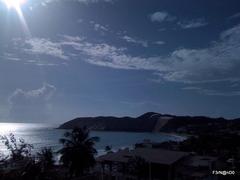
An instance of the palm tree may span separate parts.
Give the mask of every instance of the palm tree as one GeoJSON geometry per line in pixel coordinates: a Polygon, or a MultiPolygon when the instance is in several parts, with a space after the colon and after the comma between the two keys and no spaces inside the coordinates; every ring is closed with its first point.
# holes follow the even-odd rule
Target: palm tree
{"type": "Polygon", "coordinates": [[[60,161],[69,169],[70,177],[74,176],[73,175],[77,176],[82,175],[95,165],[95,156],[94,156],[97,152],[95,148],[94,147],[95,143],[99,141],[99,137],[89,137],[89,130],[85,127],[83,128],[76,128],[71,131],[72,132],[67,132],[64,134],[65,138],[61,138],[59,142],[63,144],[63,148],[58,151],[61,155],[60,161]]]}

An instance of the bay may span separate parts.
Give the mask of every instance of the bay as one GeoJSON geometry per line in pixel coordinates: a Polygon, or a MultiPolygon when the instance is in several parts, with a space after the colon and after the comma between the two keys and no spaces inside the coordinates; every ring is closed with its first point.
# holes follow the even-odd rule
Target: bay
{"type": "MultiPolygon", "coordinates": [[[[67,130],[57,129],[58,125],[48,124],[24,123],[0,123],[0,135],[8,135],[12,132],[16,138],[23,138],[26,142],[31,144],[34,146],[33,153],[38,152],[41,148],[46,147],[51,147],[55,151],[59,150],[61,147],[59,140],[67,130]]],[[[95,145],[99,155],[103,154],[106,146],[111,146],[115,150],[128,147],[131,148],[137,143],[143,142],[145,140],[149,140],[155,142],[162,142],[171,140],[176,141],[180,141],[186,138],[169,134],[157,133],[150,133],[140,132],[142,133],[134,132],[120,132],[98,131],[91,131],[90,136],[98,136],[101,140],[95,145]]],[[[7,153],[5,146],[0,142],[0,151],[3,155],[7,153]]]]}

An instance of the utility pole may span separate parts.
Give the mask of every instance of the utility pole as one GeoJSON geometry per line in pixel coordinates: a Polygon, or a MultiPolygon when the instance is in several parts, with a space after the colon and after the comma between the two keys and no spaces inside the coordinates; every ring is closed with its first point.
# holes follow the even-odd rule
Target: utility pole
{"type": "Polygon", "coordinates": [[[149,162],[149,180],[152,180],[152,173],[151,166],[151,162],[149,162]]]}

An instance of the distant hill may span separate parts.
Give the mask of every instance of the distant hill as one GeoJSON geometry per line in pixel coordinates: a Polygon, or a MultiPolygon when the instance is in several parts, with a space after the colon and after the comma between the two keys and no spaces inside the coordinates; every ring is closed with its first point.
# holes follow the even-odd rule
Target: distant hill
{"type": "Polygon", "coordinates": [[[222,118],[212,118],[201,116],[191,117],[193,116],[177,116],[152,112],[149,112],[135,118],[131,117],[116,117],[110,116],[88,117],[80,117],[69,121],[59,126],[60,129],[71,129],[75,127],[81,127],[86,126],[92,130],[113,131],[143,132],[166,132],[189,133],[193,134],[211,131],[217,131],[221,132],[228,131],[234,132],[233,131],[239,132],[240,128],[240,119],[229,120],[222,118]]]}

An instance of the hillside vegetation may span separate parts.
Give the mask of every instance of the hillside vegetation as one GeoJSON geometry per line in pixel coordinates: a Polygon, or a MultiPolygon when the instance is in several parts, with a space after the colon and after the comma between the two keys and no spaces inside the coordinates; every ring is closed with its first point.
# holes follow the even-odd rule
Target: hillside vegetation
{"type": "Polygon", "coordinates": [[[169,115],[151,112],[149,112],[135,118],[131,117],[115,117],[111,116],[107,117],[102,116],[96,117],[82,117],[74,119],[63,124],[58,128],[63,129],[72,129],[75,127],[83,127],[85,126],[92,130],[111,131],[117,131],[140,132],[171,132],[180,133],[197,134],[212,131],[225,132],[238,133],[240,129],[240,123],[239,119],[228,120],[223,118],[213,118],[201,116],[191,117],[193,116],[179,116],[169,115]]]}

